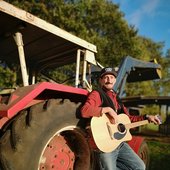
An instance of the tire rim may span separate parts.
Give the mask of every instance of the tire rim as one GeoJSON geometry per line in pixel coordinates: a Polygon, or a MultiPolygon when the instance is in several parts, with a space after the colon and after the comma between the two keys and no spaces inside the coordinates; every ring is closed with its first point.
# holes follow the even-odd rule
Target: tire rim
{"type": "Polygon", "coordinates": [[[73,170],[75,160],[75,156],[74,152],[70,148],[68,139],[64,136],[61,134],[64,132],[73,132],[73,129],[76,127],[68,127],[61,130],[49,140],[41,155],[39,163],[39,170],[47,170],[45,169],[52,170],[73,170]]]}
{"type": "Polygon", "coordinates": [[[42,156],[41,157],[40,161],[39,170],[51,169],[62,170],[67,170],[65,169],[71,170],[73,169],[75,157],[74,153],[72,152],[67,143],[67,142],[64,137],[60,135],[57,135],[53,137],[47,145],[47,146],[44,151],[42,156]]]}

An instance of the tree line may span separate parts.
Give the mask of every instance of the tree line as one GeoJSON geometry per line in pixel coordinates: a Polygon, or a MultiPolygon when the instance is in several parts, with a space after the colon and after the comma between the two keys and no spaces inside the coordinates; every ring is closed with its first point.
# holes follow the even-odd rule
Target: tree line
{"type": "MultiPolygon", "coordinates": [[[[161,64],[163,77],[161,81],[150,81],[130,84],[126,86],[127,90],[127,95],[149,95],[168,95],[169,91],[169,81],[168,77],[170,73],[169,67],[170,65],[170,48],[164,56],[163,52],[164,42],[155,42],[149,38],[140,36],[137,29],[132,25],[128,24],[124,17],[124,13],[120,10],[119,5],[115,4],[111,1],[107,0],[6,0],[9,2],[61,28],[83,39],[96,45],[98,50],[97,56],[97,60],[105,66],[109,66],[114,67],[119,65],[123,57],[127,56],[131,56],[135,58],[140,59],[147,61],[155,59],[161,64]]],[[[9,86],[13,86],[16,78],[15,72],[10,72],[7,66],[5,70],[0,67],[0,75],[1,79],[0,83],[0,87],[9,86]],[[6,74],[6,78],[2,77],[6,74]]]]}

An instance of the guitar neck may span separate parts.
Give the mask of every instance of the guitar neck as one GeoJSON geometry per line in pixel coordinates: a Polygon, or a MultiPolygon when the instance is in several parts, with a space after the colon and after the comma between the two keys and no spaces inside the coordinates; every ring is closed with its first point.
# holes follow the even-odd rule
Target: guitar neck
{"type": "Polygon", "coordinates": [[[149,123],[148,120],[144,120],[142,121],[135,122],[128,124],[127,124],[124,126],[128,129],[134,128],[140,126],[144,125],[149,123]]]}

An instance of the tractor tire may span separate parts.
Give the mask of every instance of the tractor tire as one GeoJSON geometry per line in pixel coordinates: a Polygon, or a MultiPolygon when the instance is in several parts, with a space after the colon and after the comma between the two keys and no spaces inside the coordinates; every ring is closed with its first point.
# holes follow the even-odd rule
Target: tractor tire
{"type": "Polygon", "coordinates": [[[90,169],[90,150],[84,134],[82,129],[77,126],[79,121],[75,116],[78,105],[67,100],[51,99],[46,102],[37,104],[38,105],[33,106],[27,110],[20,113],[9,126],[3,135],[0,140],[0,169],[5,170],[69,170],[86,170],[90,169]]]}
{"type": "Polygon", "coordinates": [[[149,166],[150,158],[149,149],[147,144],[146,141],[143,141],[138,152],[138,154],[143,161],[144,161],[146,168],[146,170],[149,170],[149,166]]]}

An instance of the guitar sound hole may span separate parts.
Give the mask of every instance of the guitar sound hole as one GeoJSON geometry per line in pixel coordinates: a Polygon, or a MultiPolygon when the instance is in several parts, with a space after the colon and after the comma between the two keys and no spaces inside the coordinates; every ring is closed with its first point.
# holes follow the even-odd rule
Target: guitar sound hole
{"type": "Polygon", "coordinates": [[[118,131],[122,133],[126,131],[124,130],[126,130],[124,125],[122,124],[118,124],[118,131]]]}

